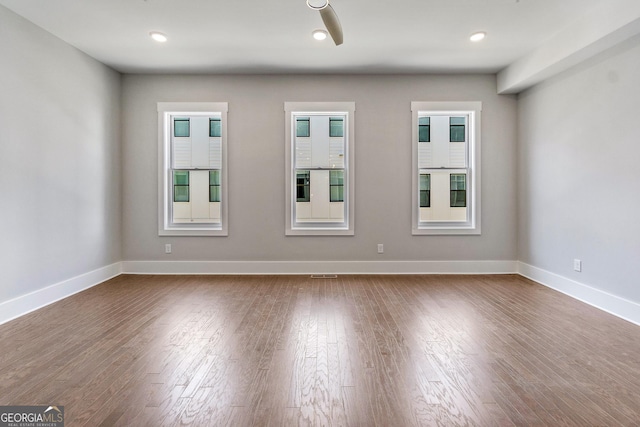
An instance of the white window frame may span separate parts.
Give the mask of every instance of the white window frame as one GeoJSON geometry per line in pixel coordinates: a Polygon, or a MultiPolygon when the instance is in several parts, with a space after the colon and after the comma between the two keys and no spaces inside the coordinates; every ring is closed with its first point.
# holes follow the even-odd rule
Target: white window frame
{"type": "Polygon", "coordinates": [[[354,171],[355,133],[355,102],[285,102],[284,106],[285,114],[285,139],[286,143],[285,156],[286,177],[285,181],[285,207],[286,217],[285,236],[311,236],[318,235],[349,236],[354,234],[355,205],[354,201],[355,177],[354,171]],[[295,188],[296,183],[295,174],[295,128],[293,118],[299,115],[345,115],[344,130],[345,147],[344,176],[344,188],[345,220],[341,223],[330,223],[324,224],[295,222],[296,195],[295,188]]]}
{"type": "Polygon", "coordinates": [[[158,116],[158,224],[160,236],[228,236],[228,210],[227,137],[227,123],[228,103],[224,102],[157,102],[158,116]],[[172,194],[171,157],[172,153],[171,146],[171,117],[176,116],[206,116],[209,115],[220,115],[222,128],[221,137],[221,144],[222,150],[220,176],[220,193],[221,201],[220,209],[221,219],[220,223],[174,223],[172,219],[172,194]]]}
{"type": "MultiPolygon", "coordinates": [[[[481,117],[482,103],[477,101],[461,102],[421,102],[415,101],[411,103],[412,121],[412,235],[481,235],[481,160],[481,117]],[[418,117],[428,115],[445,115],[452,116],[461,115],[468,116],[467,166],[464,170],[467,176],[466,186],[467,190],[467,213],[465,221],[420,221],[419,177],[420,173],[428,169],[419,169],[418,148],[418,117]]],[[[459,173],[460,168],[452,168],[450,173],[459,173]]]]}

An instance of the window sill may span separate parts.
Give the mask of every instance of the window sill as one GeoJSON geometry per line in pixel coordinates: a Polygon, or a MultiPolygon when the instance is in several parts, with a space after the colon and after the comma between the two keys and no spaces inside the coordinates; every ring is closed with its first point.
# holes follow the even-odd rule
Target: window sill
{"type": "Polygon", "coordinates": [[[228,230],[221,228],[198,228],[194,227],[186,228],[172,227],[174,228],[167,228],[159,230],[158,236],[219,236],[224,237],[228,236],[228,230]]]}
{"type": "Polygon", "coordinates": [[[463,226],[459,227],[443,226],[432,226],[428,227],[421,227],[412,229],[412,235],[481,235],[481,231],[480,227],[463,226]]]}
{"type": "Polygon", "coordinates": [[[285,235],[290,236],[354,236],[354,229],[339,228],[290,228],[285,231],[285,235]]]}

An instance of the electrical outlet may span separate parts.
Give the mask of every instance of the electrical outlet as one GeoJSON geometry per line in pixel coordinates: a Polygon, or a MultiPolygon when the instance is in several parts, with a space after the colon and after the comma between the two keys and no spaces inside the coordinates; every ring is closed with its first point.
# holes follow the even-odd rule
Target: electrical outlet
{"type": "Polygon", "coordinates": [[[170,244],[165,244],[165,253],[167,254],[171,254],[172,252],[172,245],[170,244]]]}
{"type": "Polygon", "coordinates": [[[377,246],[377,250],[378,254],[380,254],[384,253],[384,249],[383,244],[378,244],[377,246]]]}
{"type": "Polygon", "coordinates": [[[577,259],[574,259],[573,262],[573,267],[576,272],[581,272],[582,266],[581,260],[577,259]]]}

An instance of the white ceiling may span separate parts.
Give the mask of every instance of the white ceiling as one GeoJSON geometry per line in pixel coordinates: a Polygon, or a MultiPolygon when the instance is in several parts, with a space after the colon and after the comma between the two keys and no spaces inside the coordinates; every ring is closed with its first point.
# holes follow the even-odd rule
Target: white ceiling
{"type": "Polygon", "coordinates": [[[344,44],[336,47],[330,39],[318,43],[311,36],[312,30],[323,27],[319,13],[308,8],[303,0],[0,0],[3,5],[100,61],[123,73],[348,73],[497,72],[551,39],[587,11],[605,0],[330,0],[344,29],[344,44]],[[163,45],[152,41],[147,34],[155,30],[167,34],[169,41],[163,45]],[[471,43],[468,36],[475,31],[486,31],[488,36],[482,43],[471,43]]]}

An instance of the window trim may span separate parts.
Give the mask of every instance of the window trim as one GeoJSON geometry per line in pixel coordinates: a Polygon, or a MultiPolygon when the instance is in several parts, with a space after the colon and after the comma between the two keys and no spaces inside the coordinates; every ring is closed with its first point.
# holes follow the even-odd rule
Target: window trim
{"type": "Polygon", "coordinates": [[[228,205],[227,126],[228,102],[157,102],[158,120],[158,235],[163,236],[228,236],[228,205]],[[220,115],[222,131],[221,140],[221,147],[222,151],[220,175],[220,189],[221,201],[220,209],[221,219],[220,223],[200,223],[192,224],[171,222],[171,206],[174,192],[168,186],[172,186],[171,165],[171,158],[172,116],[205,116],[210,114],[220,115]]]}
{"type": "Polygon", "coordinates": [[[354,235],[355,203],[354,193],[355,185],[354,161],[355,143],[355,102],[284,102],[285,118],[285,139],[286,143],[285,158],[286,177],[285,182],[285,236],[312,236],[317,235],[350,236],[354,235]],[[345,115],[346,119],[343,123],[343,130],[345,141],[345,156],[344,179],[347,183],[344,187],[344,200],[346,212],[344,223],[334,225],[330,223],[322,226],[316,223],[303,224],[294,222],[295,200],[296,193],[295,189],[296,183],[294,177],[295,172],[294,137],[296,128],[292,126],[295,115],[323,115],[330,116],[345,115]]]}
{"type": "MultiPolygon", "coordinates": [[[[458,102],[433,102],[415,101],[411,103],[412,119],[412,198],[412,235],[481,235],[481,119],[482,103],[478,101],[458,102]],[[466,125],[467,151],[466,186],[467,196],[467,221],[420,221],[420,199],[419,174],[428,172],[419,168],[418,155],[418,116],[431,115],[468,116],[468,121],[466,125]]],[[[461,168],[451,169],[451,173],[461,168]]]]}

